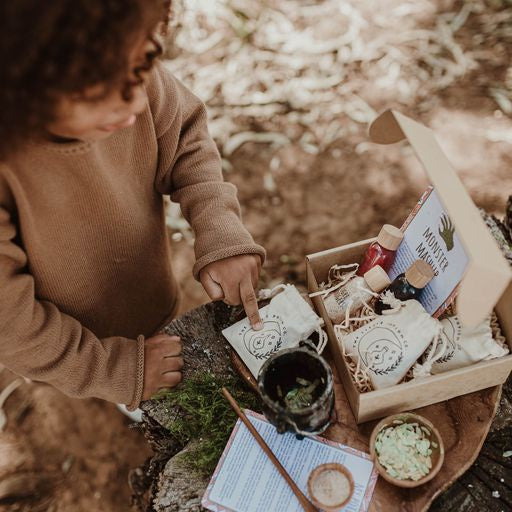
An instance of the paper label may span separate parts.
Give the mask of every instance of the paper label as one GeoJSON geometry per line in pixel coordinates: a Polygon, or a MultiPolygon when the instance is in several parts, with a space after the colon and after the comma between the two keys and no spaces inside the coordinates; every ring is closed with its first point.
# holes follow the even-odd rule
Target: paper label
{"type": "Polygon", "coordinates": [[[374,389],[379,389],[395,385],[403,378],[409,369],[433,341],[441,326],[438,321],[430,316],[416,300],[408,300],[398,312],[380,316],[343,338],[343,344],[347,353],[361,363],[362,367],[367,371],[374,389]]]}
{"type": "MultiPolygon", "coordinates": [[[[303,512],[303,508],[283,478],[242,422],[238,421],[202,500],[203,507],[216,512],[255,512],[272,511],[303,512]]],[[[317,436],[299,440],[292,433],[278,434],[275,428],[262,416],[246,409],[245,413],[303,493],[307,496],[307,481],[310,473],[318,465],[329,462],[337,462],[346,466],[352,474],[355,484],[355,491],[350,503],[341,510],[348,512],[365,512],[368,508],[377,478],[377,473],[369,455],[338,443],[334,443],[317,436]]]]}
{"type": "Polygon", "coordinates": [[[299,340],[295,339],[289,339],[287,327],[281,315],[272,310],[271,303],[259,310],[263,325],[262,331],[255,331],[250,324],[247,318],[223,330],[224,335],[236,351],[251,372],[256,379],[259,371],[268,358],[273,354],[284,348],[290,348],[299,344],[299,340]]]}
{"type": "Polygon", "coordinates": [[[294,285],[279,285],[284,289],[272,298],[271,302],[259,310],[263,328],[258,331],[254,330],[246,318],[221,331],[256,379],[262,366],[271,355],[283,349],[297,347],[301,341],[306,339],[320,326],[321,320],[311,307],[301,296],[294,285]]]}
{"type": "Polygon", "coordinates": [[[389,272],[389,277],[393,280],[400,274],[406,271],[411,264],[417,259],[422,259],[431,265],[435,273],[434,277],[424,290],[419,300],[429,314],[438,317],[449,305],[455,296],[456,290],[468,266],[469,259],[455,228],[446,212],[436,191],[431,186],[422,197],[418,204],[402,227],[404,238],[398,249],[395,261],[389,272]]]}

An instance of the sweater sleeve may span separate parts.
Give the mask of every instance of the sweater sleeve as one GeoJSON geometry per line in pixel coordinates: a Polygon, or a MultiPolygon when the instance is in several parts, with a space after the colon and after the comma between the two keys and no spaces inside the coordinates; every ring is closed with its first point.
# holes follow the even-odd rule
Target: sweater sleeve
{"type": "Polygon", "coordinates": [[[260,245],[256,244],[242,222],[235,186],[223,181],[220,157],[215,144],[208,132],[206,108],[202,102],[159,64],[153,74],[153,78],[148,88],[148,93],[158,141],[159,155],[159,162],[155,188],[162,194],[170,194],[171,200],[179,203],[184,216],[191,225],[195,233],[195,249],[196,261],[193,270],[196,280],[202,268],[215,261],[232,256],[246,254],[258,254],[263,262],[265,258],[265,251],[260,245]]]}
{"type": "Polygon", "coordinates": [[[0,202],[0,363],[16,373],[33,380],[45,382],[74,397],[96,397],[128,405],[132,410],[140,402],[142,394],[144,355],[144,341],[141,337],[137,342],[121,337],[99,339],[75,319],[63,313],[51,302],[36,299],[34,279],[27,270],[28,264],[26,254],[17,242],[17,230],[9,212],[0,202]]]}

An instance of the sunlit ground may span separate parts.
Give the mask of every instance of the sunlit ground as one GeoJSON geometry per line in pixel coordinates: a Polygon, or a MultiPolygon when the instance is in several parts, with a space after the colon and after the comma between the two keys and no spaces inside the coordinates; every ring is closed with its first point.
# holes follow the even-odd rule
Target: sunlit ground
{"type": "MultiPolygon", "coordinates": [[[[500,214],[512,189],[512,10],[504,1],[356,0],[344,1],[244,0],[177,0],[173,37],[168,45],[169,67],[209,106],[210,128],[222,154],[225,178],[238,185],[245,221],[258,242],[267,247],[268,259],[262,278],[262,285],[284,280],[304,284],[304,254],[375,235],[384,222],[400,224],[426,184],[424,173],[408,146],[379,147],[368,142],[367,125],[379,112],[392,107],[434,128],[440,143],[478,206],[500,214]]],[[[11,494],[11,504],[0,505],[0,510],[125,512],[130,494],[126,482],[128,469],[140,463],[149,452],[139,433],[127,430],[127,422],[113,406],[96,400],[74,401],[45,386],[23,383],[4,403],[8,421],[0,438],[0,478],[4,485],[1,497],[11,494]],[[21,489],[31,489],[30,497],[23,497],[21,489]]],[[[184,310],[207,299],[190,275],[193,259],[192,236],[176,209],[169,211],[176,271],[184,289],[184,310]]],[[[14,377],[4,370],[0,376],[4,388],[14,377]]]]}

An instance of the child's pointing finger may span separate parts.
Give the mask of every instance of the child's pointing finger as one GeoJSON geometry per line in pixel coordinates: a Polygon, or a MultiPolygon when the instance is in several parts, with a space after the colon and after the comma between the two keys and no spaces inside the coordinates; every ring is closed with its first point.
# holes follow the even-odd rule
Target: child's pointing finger
{"type": "Polygon", "coordinates": [[[250,277],[246,277],[240,284],[240,295],[245,311],[253,329],[260,330],[264,327],[259,313],[258,304],[252,281],[250,277]]]}

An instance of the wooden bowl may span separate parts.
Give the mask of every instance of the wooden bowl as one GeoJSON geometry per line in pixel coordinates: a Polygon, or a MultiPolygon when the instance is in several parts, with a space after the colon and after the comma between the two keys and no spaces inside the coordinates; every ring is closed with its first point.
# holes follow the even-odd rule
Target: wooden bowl
{"type": "Polygon", "coordinates": [[[348,504],[352,497],[354,492],[355,486],[351,472],[344,466],[338,463],[326,463],[318,466],[313,470],[309,476],[307,485],[310,498],[312,503],[317,507],[327,512],[336,511],[348,504]],[[313,480],[325,471],[337,471],[344,474],[348,481],[350,490],[348,496],[338,504],[327,506],[323,503],[317,500],[313,490],[313,480]]]}
{"type": "Polygon", "coordinates": [[[379,473],[384,479],[394,485],[404,488],[413,488],[424,484],[434,478],[439,471],[444,461],[444,445],[440,433],[429,420],[419,415],[411,413],[401,413],[386,417],[377,424],[373,430],[370,439],[370,452],[379,473]],[[416,423],[427,428],[430,432],[429,441],[437,443],[437,449],[431,445],[432,452],[431,456],[432,466],[429,473],[417,481],[411,480],[402,480],[395,478],[388,474],[385,468],[379,463],[377,455],[375,451],[375,441],[379,432],[386,427],[393,426],[393,421],[400,420],[405,423],[416,423]]]}

